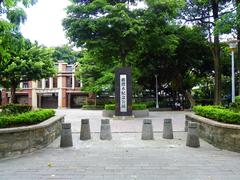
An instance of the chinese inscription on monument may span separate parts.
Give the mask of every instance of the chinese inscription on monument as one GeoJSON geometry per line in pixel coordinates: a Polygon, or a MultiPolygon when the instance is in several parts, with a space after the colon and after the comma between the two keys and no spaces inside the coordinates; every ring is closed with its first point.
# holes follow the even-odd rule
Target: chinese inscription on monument
{"type": "Polygon", "coordinates": [[[127,79],[126,75],[120,75],[120,112],[127,112],[127,79]]]}
{"type": "Polygon", "coordinates": [[[115,76],[115,96],[116,104],[115,115],[118,116],[132,116],[132,93],[131,74],[131,68],[127,67],[125,67],[117,70],[115,76]]]}

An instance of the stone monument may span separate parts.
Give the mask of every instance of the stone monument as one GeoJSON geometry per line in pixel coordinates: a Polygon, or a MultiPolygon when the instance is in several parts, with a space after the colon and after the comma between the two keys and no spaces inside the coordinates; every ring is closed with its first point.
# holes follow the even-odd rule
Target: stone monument
{"type": "Polygon", "coordinates": [[[132,114],[132,85],[131,68],[129,67],[125,67],[117,70],[115,74],[115,99],[116,103],[115,114],[115,118],[119,119],[123,119],[133,117],[132,114]]]}

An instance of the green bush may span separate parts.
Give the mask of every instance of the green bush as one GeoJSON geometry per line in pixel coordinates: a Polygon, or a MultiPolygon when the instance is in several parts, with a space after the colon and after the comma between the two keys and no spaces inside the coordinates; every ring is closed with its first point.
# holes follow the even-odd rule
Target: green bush
{"type": "MultiPolygon", "coordinates": [[[[147,109],[147,108],[146,104],[133,104],[132,106],[132,110],[142,110],[147,109]]],[[[105,106],[105,110],[115,110],[115,104],[106,104],[105,106]]]]}
{"type": "Polygon", "coordinates": [[[115,104],[106,104],[105,106],[105,110],[115,110],[115,104]]]}
{"type": "Polygon", "coordinates": [[[28,105],[16,104],[9,104],[2,106],[2,113],[5,114],[17,114],[31,111],[32,107],[33,106],[28,105]]]}
{"type": "Polygon", "coordinates": [[[221,122],[233,124],[240,124],[240,113],[237,113],[229,109],[223,108],[225,107],[217,106],[194,106],[193,109],[194,112],[198,115],[215,120],[221,122]]]}
{"type": "Polygon", "coordinates": [[[12,127],[26,125],[30,125],[39,123],[55,115],[55,111],[54,110],[46,109],[41,109],[43,110],[39,110],[27,112],[19,114],[13,115],[4,115],[0,117],[0,128],[12,127]]]}
{"type": "Polygon", "coordinates": [[[240,102],[236,102],[234,103],[230,103],[230,104],[229,108],[233,111],[236,112],[240,112],[240,102]]]}
{"type": "Polygon", "coordinates": [[[102,105],[84,105],[83,104],[82,109],[89,110],[100,110],[104,108],[102,105]]]}
{"type": "Polygon", "coordinates": [[[143,103],[145,104],[147,108],[154,108],[156,106],[156,102],[154,101],[147,101],[143,103]]]}
{"type": "Polygon", "coordinates": [[[235,98],[235,102],[238,103],[240,103],[240,96],[236,96],[235,98]]]}
{"type": "Polygon", "coordinates": [[[133,104],[132,106],[132,110],[142,110],[147,109],[147,108],[146,104],[133,104]]]}

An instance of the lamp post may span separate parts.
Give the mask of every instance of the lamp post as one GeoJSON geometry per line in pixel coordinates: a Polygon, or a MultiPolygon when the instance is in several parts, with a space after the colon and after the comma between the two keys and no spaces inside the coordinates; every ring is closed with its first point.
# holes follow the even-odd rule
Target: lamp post
{"type": "Polygon", "coordinates": [[[158,80],[157,79],[158,75],[155,75],[156,83],[156,108],[159,108],[158,97],[158,80]]]}
{"type": "Polygon", "coordinates": [[[238,40],[232,40],[228,41],[228,42],[231,52],[231,59],[232,67],[231,71],[232,77],[232,102],[235,102],[235,81],[234,66],[234,50],[236,49],[238,42],[238,40]]]}

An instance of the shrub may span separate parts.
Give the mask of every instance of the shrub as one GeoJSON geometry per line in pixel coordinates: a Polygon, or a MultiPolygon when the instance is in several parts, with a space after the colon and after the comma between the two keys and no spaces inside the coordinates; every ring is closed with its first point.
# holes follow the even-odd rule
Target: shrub
{"type": "Polygon", "coordinates": [[[238,103],[240,103],[240,96],[236,96],[235,98],[235,102],[238,103]]]}
{"type": "Polygon", "coordinates": [[[115,110],[115,104],[106,104],[105,106],[105,110],[115,110]]]}
{"type": "MultiPolygon", "coordinates": [[[[132,110],[142,110],[147,109],[147,108],[146,104],[133,104],[132,106],[132,110]]],[[[106,104],[105,106],[105,110],[115,110],[115,106],[117,105],[114,104],[106,104]]]]}
{"type": "Polygon", "coordinates": [[[133,104],[132,106],[132,110],[142,110],[147,109],[147,108],[146,104],[133,104]]]}
{"type": "Polygon", "coordinates": [[[215,120],[221,122],[233,124],[240,124],[240,113],[233,112],[232,110],[224,108],[225,107],[217,106],[194,106],[193,109],[194,112],[198,115],[215,120]]]}
{"type": "Polygon", "coordinates": [[[230,104],[229,108],[233,111],[236,112],[240,112],[240,102],[236,102],[234,103],[230,103],[230,104]]]}
{"type": "Polygon", "coordinates": [[[5,114],[17,114],[31,111],[32,107],[30,105],[14,104],[8,104],[3,106],[2,107],[2,113],[5,114]]]}
{"type": "Polygon", "coordinates": [[[0,117],[0,128],[12,127],[14,126],[29,125],[36,124],[41,122],[55,115],[55,111],[53,110],[47,109],[38,110],[29,112],[27,112],[15,115],[4,115],[0,117]]]}
{"type": "Polygon", "coordinates": [[[83,104],[82,109],[91,110],[98,110],[103,109],[103,106],[101,105],[84,105],[83,104]]]}
{"type": "Polygon", "coordinates": [[[156,106],[156,102],[154,101],[147,101],[143,103],[145,104],[147,108],[154,108],[156,106]]]}

